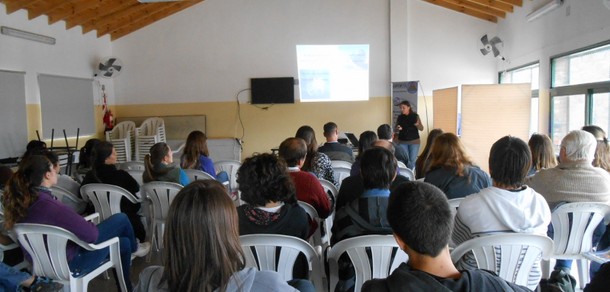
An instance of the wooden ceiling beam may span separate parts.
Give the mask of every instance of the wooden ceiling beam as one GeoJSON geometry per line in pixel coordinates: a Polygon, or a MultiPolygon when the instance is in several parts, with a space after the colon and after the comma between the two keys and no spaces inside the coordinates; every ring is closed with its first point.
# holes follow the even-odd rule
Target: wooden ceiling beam
{"type": "Polygon", "coordinates": [[[466,0],[443,0],[445,1],[452,4],[457,5],[459,5],[485,14],[503,18],[505,18],[506,14],[505,12],[501,11],[491,8],[488,6],[482,5],[478,3],[474,3],[466,0]]]}
{"type": "Polygon", "coordinates": [[[156,5],[142,5],[128,11],[124,11],[115,15],[108,21],[98,23],[95,27],[98,37],[123,27],[132,23],[136,23],[142,19],[149,16],[162,12],[173,7],[177,3],[153,3],[156,5]]]}
{"type": "Polygon", "coordinates": [[[68,2],[63,0],[48,0],[33,4],[30,6],[28,6],[28,19],[32,20],[44,14],[46,14],[51,11],[58,6],[65,4],[70,2],[68,2]]]}
{"type": "Polygon", "coordinates": [[[176,2],[169,7],[152,15],[150,15],[134,23],[131,23],[128,25],[111,32],[111,40],[113,41],[128,34],[146,26],[159,20],[176,13],[187,8],[204,1],[205,0],[193,0],[191,1],[186,1],[176,2]]]}
{"type": "Polygon", "coordinates": [[[63,20],[70,16],[77,15],[89,9],[97,7],[101,4],[102,0],[72,0],[70,5],[65,5],[60,8],[55,10],[47,15],[49,19],[49,25],[53,24],[58,21],[63,20]]]}
{"type": "Polygon", "coordinates": [[[114,23],[120,21],[129,21],[130,15],[137,15],[140,13],[150,13],[150,11],[155,11],[164,6],[169,5],[166,3],[152,3],[145,5],[138,3],[137,4],[133,4],[119,11],[115,11],[114,13],[105,15],[94,20],[88,21],[82,25],[84,33],[97,29],[101,29],[111,23],[114,23]]]}
{"type": "Polygon", "coordinates": [[[513,13],[513,5],[507,4],[499,1],[491,0],[468,0],[466,1],[478,3],[482,5],[487,6],[491,8],[509,13],[513,13]]]}
{"type": "Polygon", "coordinates": [[[522,2],[524,1],[520,0],[497,0],[500,2],[504,2],[504,3],[512,5],[521,7],[523,3],[522,2]]]}
{"type": "Polygon", "coordinates": [[[93,8],[88,9],[78,14],[72,15],[65,19],[67,29],[71,28],[78,25],[82,25],[86,23],[93,22],[115,12],[126,8],[130,6],[136,5],[137,1],[133,0],[103,0],[103,5],[99,5],[93,8]]]}
{"type": "Polygon", "coordinates": [[[2,1],[5,5],[7,14],[10,14],[20,9],[27,9],[31,5],[35,4],[43,0],[4,0],[2,1]]]}
{"type": "Polygon", "coordinates": [[[462,13],[478,18],[484,20],[492,22],[497,23],[497,17],[495,16],[480,12],[472,9],[463,5],[457,5],[453,3],[443,0],[424,0],[426,1],[446,8],[462,13]]]}

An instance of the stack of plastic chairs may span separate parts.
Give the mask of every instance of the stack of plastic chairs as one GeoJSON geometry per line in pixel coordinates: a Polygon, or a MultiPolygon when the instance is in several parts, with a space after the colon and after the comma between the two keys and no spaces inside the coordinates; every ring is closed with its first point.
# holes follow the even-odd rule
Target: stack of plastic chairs
{"type": "Polygon", "coordinates": [[[160,118],[156,117],[154,118],[150,118],[143,121],[140,127],[136,128],[135,134],[136,140],[135,144],[136,152],[136,161],[144,161],[144,156],[149,153],[150,148],[155,144],[159,142],[166,142],[166,135],[165,131],[164,120],[160,118]]]}
{"type": "Polygon", "coordinates": [[[117,161],[120,163],[133,160],[133,152],[135,141],[135,132],[136,126],[134,122],[130,121],[125,121],[118,124],[110,131],[106,131],[106,141],[112,143],[117,153],[117,161]]]}

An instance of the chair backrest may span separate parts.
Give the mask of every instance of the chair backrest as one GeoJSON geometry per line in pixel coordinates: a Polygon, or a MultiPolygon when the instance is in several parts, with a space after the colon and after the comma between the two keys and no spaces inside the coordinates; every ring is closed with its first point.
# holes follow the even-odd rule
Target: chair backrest
{"type": "Polygon", "coordinates": [[[128,170],[124,170],[131,175],[134,180],[136,180],[141,187],[144,183],[143,182],[143,176],[144,170],[136,169],[126,169],[128,170]]]}
{"type": "Polygon", "coordinates": [[[352,165],[352,163],[346,161],[340,160],[331,160],[331,165],[333,169],[336,168],[346,168],[351,169],[352,165]]]}
{"type": "Polygon", "coordinates": [[[335,214],[334,207],[336,203],[337,193],[338,195],[338,190],[336,186],[328,180],[322,179],[318,179],[323,188],[324,188],[325,192],[331,194],[332,198],[333,208],[333,212],[324,220],[325,226],[325,233],[322,238],[322,242],[330,242],[331,232],[334,220],[335,214]]]}
{"type": "Polygon", "coordinates": [[[603,203],[587,202],[581,203],[567,203],[560,206],[552,212],[552,223],[554,231],[553,239],[554,243],[553,254],[553,258],[581,258],[580,254],[592,250],[592,236],[595,229],[608,213],[610,215],[610,206],[603,203]]]}
{"type": "Polygon", "coordinates": [[[57,185],[51,187],[51,191],[54,196],[57,197],[57,200],[72,208],[76,212],[79,214],[83,214],[86,208],[87,203],[74,194],[68,190],[61,187],[57,185]]]}
{"type": "Polygon", "coordinates": [[[214,162],[214,167],[217,174],[221,171],[225,171],[229,177],[229,182],[230,182],[229,186],[231,192],[237,192],[238,188],[237,179],[237,172],[241,165],[240,161],[232,160],[221,160],[214,162]]]}
{"type": "Polygon", "coordinates": [[[324,220],[319,217],[318,213],[314,207],[310,204],[306,202],[298,200],[298,204],[307,213],[311,220],[313,220],[317,222],[318,227],[309,239],[309,243],[313,246],[322,246],[323,242],[322,241],[321,229],[322,230],[324,224],[324,220]]]}
{"type": "Polygon", "coordinates": [[[165,221],[169,207],[171,203],[177,194],[183,187],[182,185],[176,183],[168,182],[156,181],[145,183],[142,187],[143,193],[147,198],[151,200],[153,208],[153,219],[165,221]]]}
{"type": "Polygon", "coordinates": [[[143,162],[141,161],[126,161],[128,162],[124,162],[117,164],[117,168],[119,169],[126,170],[145,170],[145,167],[143,162]]]}
{"type": "Polygon", "coordinates": [[[499,234],[483,236],[471,239],[461,244],[454,249],[451,254],[453,262],[456,262],[470,250],[473,254],[478,268],[493,271],[505,280],[531,289],[535,289],[535,287],[528,286],[528,279],[533,266],[537,263],[539,263],[541,258],[548,258],[553,247],[553,241],[548,237],[539,235],[519,233],[507,233],[505,234],[499,234]]]}
{"type": "Polygon", "coordinates": [[[112,143],[117,153],[117,162],[123,162],[130,161],[135,157],[133,157],[135,142],[135,134],[136,126],[133,121],[124,121],[119,123],[110,131],[106,131],[106,141],[112,143]]]}
{"type": "Polygon", "coordinates": [[[351,169],[342,167],[333,167],[334,177],[336,182],[337,181],[339,183],[339,187],[344,179],[350,176],[351,169]]]}
{"type": "Polygon", "coordinates": [[[402,263],[407,262],[409,256],[401,250],[392,235],[366,235],[346,239],[339,242],[330,248],[327,253],[329,268],[329,279],[330,291],[334,291],[339,279],[338,274],[339,273],[338,264],[339,257],[344,253],[347,253],[355,269],[355,282],[354,291],[359,292],[364,282],[374,278],[385,278],[402,263]],[[370,257],[366,250],[370,249],[370,257]]]}
{"type": "Polygon", "coordinates": [[[455,198],[453,199],[449,199],[448,202],[450,206],[453,217],[455,217],[458,208],[461,202],[464,198],[455,198]]]}
{"type": "Polygon", "coordinates": [[[81,193],[89,199],[93,204],[96,212],[100,214],[100,220],[102,221],[114,214],[121,213],[120,204],[121,199],[124,197],[133,203],[140,202],[137,198],[128,191],[118,186],[114,185],[98,183],[91,183],[93,184],[88,184],[81,187],[81,193]]]}
{"type": "Polygon", "coordinates": [[[320,178],[318,178],[319,181],[322,186],[326,192],[332,195],[333,201],[334,202],[336,202],[336,198],[338,193],[338,190],[335,185],[331,182],[327,180],[320,178]]]}
{"type": "Polygon", "coordinates": [[[398,162],[399,174],[406,177],[411,181],[414,181],[415,179],[415,175],[413,171],[406,166],[403,162],[399,161],[398,162]]]}
{"type": "Polygon", "coordinates": [[[135,133],[136,124],[132,121],[124,121],[115,125],[112,130],[108,131],[106,131],[106,140],[108,141],[116,139],[120,139],[131,138],[133,139],[134,131],[135,133]]]}
{"type": "Polygon", "coordinates": [[[293,279],[293,268],[298,255],[302,253],[306,258],[308,262],[310,279],[319,292],[323,286],[321,274],[323,268],[317,253],[309,243],[299,238],[290,236],[274,234],[253,234],[240,236],[241,245],[244,251],[247,267],[254,267],[260,270],[269,270],[278,272],[283,278],[286,281],[293,279]]]}
{"type": "Polygon", "coordinates": [[[191,182],[197,180],[206,180],[211,179],[209,180],[214,180],[214,178],[209,174],[201,170],[197,169],[183,169],[186,174],[191,182]]]}

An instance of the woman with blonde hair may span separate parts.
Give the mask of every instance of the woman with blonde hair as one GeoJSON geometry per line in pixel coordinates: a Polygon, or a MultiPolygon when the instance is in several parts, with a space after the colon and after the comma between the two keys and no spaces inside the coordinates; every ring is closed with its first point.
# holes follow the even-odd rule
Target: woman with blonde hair
{"type": "Polygon", "coordinates": [[[431,160],[429,170],[425,175],[424,181],[432,184],[438,187],[447,195],[448,199],[460,198],[478,192],[482,189],[491,186],[491,179],[489,175],[476,166],[467,154],[465,149],[459,138],[454,133],[444,133],[436,138],[432,146],[430,157],[431,160]]]}
{"type": "Polygon", "coordinates": [[[216,173],[212,159],[210,157],[207,142],[207,136],[202,132],[197,130],[192,132],[188,135],[181,159],[181,167],[184,169],[197,169],[206,172],[214,178],[221,182],[225,182],[229,180],[226,172],[221,172],[217,174],[216,173]]]}
{"type": "Polygon", "coordinates": [[[154,266],[146,268],[141,274],[136,291],[292,291],[296,291],[276,273],[272,271],[259,271],[254,268],[246,268],[243,251],[239,241],[238,216],[233,202],[229,197],[225,189],[219,182],[211,180],[198,180],[182,189],[173,200],[168,212],[164,236],[163,266],[154,266]]]}
{"type": "Polygon", "coordinates": [[[597,141],[597,145],[595,154],[593,162],[593,166],[599,167],[609,172],[610,172],[610,146],[608,143],[608,139],[604,130],[598,126],[592,125],[582,127],[582,130],[586,131],[594,135],[597,141]]]}
{"type": "Polygon", "coordinates": [[[149,154],[145,155],[144,160],[145,170],[143,174],[143,182],[145,183],[153,181],[164,181],[178,183],[184,186],[188,184],[190,181],[185,172],[180,167],[172,165],[173,163],[173,156],[170,148],[165,142],[160,142],[153,145],[150,149],[149,154]]]}
{"type": "Polygon", "coordinates": [[[528,141],[528,145],[532,155],[532,165],[528,175],[529,176],[533,175],[541,169],[552,168],[557,165],[557,159],[554,150],[553,146],[552,141],[548,135],[542,134],[533,134],[528,141]]]}

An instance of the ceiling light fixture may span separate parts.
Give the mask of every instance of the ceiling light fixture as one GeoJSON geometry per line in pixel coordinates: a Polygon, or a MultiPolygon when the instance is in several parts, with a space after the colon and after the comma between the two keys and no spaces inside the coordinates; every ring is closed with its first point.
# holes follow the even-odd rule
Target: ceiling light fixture
{"type": "Polygon", "coordinates": [[[25,31],[4,26],[0,27],[0,33],[4,35],[16,37],[28,40],[35,41],[51,45],[55,45],[56,41],[55,38],[42,35],[30,32],[25,31]]]}
{"type": "Polygon", "coordinates": [[[528,14],[526,18],[528,22],[531,22],[550,12],[554,10],[563,4],[563,0],[551,0],[550,2],[535,10],[528,14]]]}

